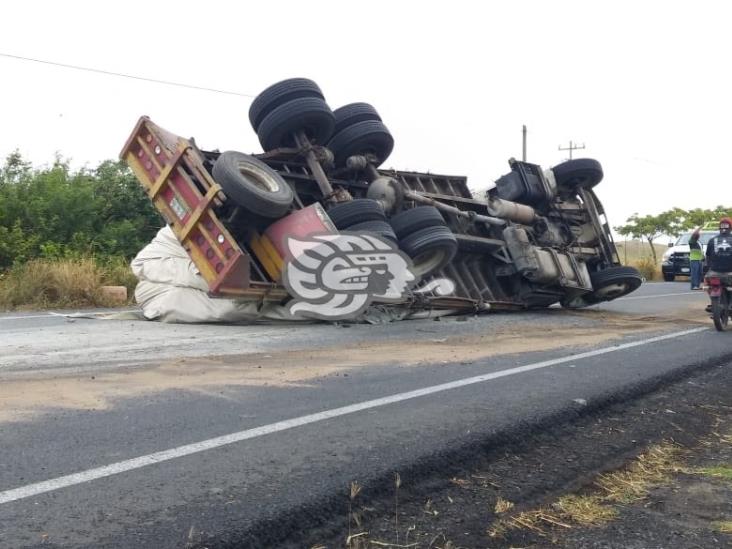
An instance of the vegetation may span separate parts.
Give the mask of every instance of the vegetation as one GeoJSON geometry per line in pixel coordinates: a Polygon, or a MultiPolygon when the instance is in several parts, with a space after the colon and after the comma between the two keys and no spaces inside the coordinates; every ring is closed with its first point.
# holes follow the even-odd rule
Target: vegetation
{"type": "Polygon", "coordinates": [[[648,243],[654,265],[659,261],[653,241],[663,235],[675,236],[681,232],[703,225],[708,222],[718,221],[722,216],[730,216],[732,212],[732,207],[718,206],[713,209],[700,209],[684,210],[680,208],[674,208],[656,215],[648,215],[640,216],[636,213],[626,220],[626,224],[614,228],[621,235],[643,240],[648,243]]]}
{"type": "Polygon", "coordinates": [[[16,264],[0,277],[0,307],[7,309],[30,308],[35,309],[53,307],[108,306],[116,305],[115,301],[101,291],[103,285],[125,285],[131,296],[137,281],[132,273],[126,260],[119,258],[107,260],[104,264],[91,258],[57,260],[34,259],[22,264],[16,264]]]}
{"type": "Polygon", "coordinates": [[[97,287],[102,284],[124,285],[133,289],[135,280],[128,266],[129,260],[149,242],[163,222],[130,170],[122,162],[106,161],[92,169],[84,168],[74,171],[64,159],[58,156],[50,167],[32,168],[17,151],[8,156],[0,170],[0,308],[14,308],[22,305],[45,306],[71,306],[104,304],[97,287]]]}
{"type": "Polygon", "coordinates": [[[150,239],[163,223],[132,173],[121,162],[105,161],[96,168],[71,171],[68,164],[58,156],[52,166],[35,170],[16,152],[8,156],[0,172],[0,269],[7,269],[13,265],[37,258],[52,259],[76,259],[84,257],[133,257],[150,239]]]}

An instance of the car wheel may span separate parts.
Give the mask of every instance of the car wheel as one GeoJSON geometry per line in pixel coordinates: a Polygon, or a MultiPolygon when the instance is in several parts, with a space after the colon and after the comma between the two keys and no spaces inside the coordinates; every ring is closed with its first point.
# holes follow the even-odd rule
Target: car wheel
{"type": "Polygon", "coordinates": [[[664,273],[663,276],[664,281],[669,282],[673,282],[675,278],[675,275],[673,274],[664,273]]]}
{"type": "Polygon", "coordinates": [[[287,183],[278,173],[259,160],[246,154],[234,151],[228,151],[221,154],[214,164],[212,171],[213,178],[222,188],[227,197],[237,204],[251,213],[270,218],[277,218],[283,216],[289,209],[294,199],[294,194],[291,187],[287,183]]]}
{"type": "Polygon", "coordinates": [[[316,97],[300,97],[292,100],[279,106],[270,112],[262,121],[258,129],[258,136],[263,149],[267,151],[282,147],[291,147],[295,145],[293,134],[298,131],[303,131],[310,141],[315,144],[324,144],[331,137],[335,123],[333,113],[323,99],[316,97]]]}
{"type": "Polygon", "coordinates": [[[324,95],[317,84],[311,80],[303,78],[293,78],[276,83],[262,91],[253,101],[249,110],[249,120],[255,132],[258,132],[259,126],[265,117],[278,107],[294,99],[306,97],[312,97],[324,99],[324,95]]]}

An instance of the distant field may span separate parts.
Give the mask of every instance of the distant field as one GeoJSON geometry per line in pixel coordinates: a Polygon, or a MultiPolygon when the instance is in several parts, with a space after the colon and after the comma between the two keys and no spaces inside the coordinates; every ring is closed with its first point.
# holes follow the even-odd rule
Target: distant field
{"type": "Polygon", "coordinates": [[[620,241],[616,239],[616,246],[621,263],[625,265],[630,265],[636,267],[647,280],[657,280],[661,279],[661,273],[660,266],[663,253],[668,249],[668,245],[658,244],[654,244],[657,256],[657,260],[654,265],[651,250],[647,243],[636,240],[620,241]]]}
{"type": "MultiPolygon", "coordinates": [[[[615,240],[615,242],[621,262],[626,263],[646,258],[652,258],[650,247],[646,242],[641,242],[637,240],[628,240],[627,242],[615,240]]],[[[659,263],[664,252],[668,249],[667,245],[655,243],[654,245],[659,263]]]]}

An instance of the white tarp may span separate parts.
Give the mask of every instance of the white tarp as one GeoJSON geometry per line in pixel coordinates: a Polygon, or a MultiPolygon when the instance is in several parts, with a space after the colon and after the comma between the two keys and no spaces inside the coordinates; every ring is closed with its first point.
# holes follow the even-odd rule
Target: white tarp
{"type": "Polygon", "coordinates": [[[186,252],[176,238],[169,226],[161,228],[151,243],[141,250],[131,263],[132,270],[139,282],[135,290],[135,299],[142,309],[145,319],[174,323],[182,323],[249,322],[257,320],[298,320],[290,317],[285,307],[274,304],[209,297],[207,284],[186,252]]]}

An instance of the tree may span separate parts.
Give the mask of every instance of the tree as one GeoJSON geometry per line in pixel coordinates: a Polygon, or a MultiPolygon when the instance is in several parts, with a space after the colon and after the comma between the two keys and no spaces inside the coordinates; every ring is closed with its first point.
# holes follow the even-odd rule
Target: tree
{"type": "Polygon", "coordinates": [[[675,208],[657,215],[650,215],[640,216],[636,213],[627,219],[627,224],[614,228],[618,233],[622,235],[646,240],[650,247],[654,263],[657,263],[657,256],[653,241],[660,236],[664,234],[670,235],[676,233],[683,223],[682,210],[675,208]]]}
{"type": "Polygon", "coordinates": [[[31,164],[23,160],[21,153],[17,149],[6,157],[5,164],[0,170],[0,186],[18,181],[31,171],[31,164]]]}
{"type": "Polygon", "coordinates": [[[728,216],[732,213],[732,208],[719,205],[712,209],[704,209],[698,208],[686,211],[686,221],[684,225],[684,229],[690,229],[702,226],[708,222],[717,222],[721,217],[728,216]]]}

